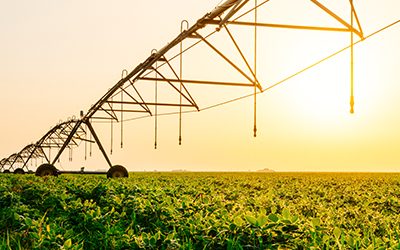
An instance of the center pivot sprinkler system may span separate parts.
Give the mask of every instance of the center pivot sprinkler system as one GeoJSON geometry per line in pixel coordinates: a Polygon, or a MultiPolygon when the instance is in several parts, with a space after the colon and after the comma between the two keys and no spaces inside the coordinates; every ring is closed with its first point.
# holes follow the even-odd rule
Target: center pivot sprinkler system
{"type": "Polygon", "coordinates": [[[22,174],[31,171],[28,166],[37,166],[38,161],[45,162],[36,169],[36,176],[56,175],[63,173],[98,174],[102,172],[68,171],[61,171],[54,166],[67,149],[71,161],[73,148],[78,147],[82,141],[85,146],[85,160],[87,143],[91,147],[96,144],[109,165],[109,169],[106,173],[108,177],[128,177],[128,172],[125,167],[112,164],[95,130],[93,124],[97,122],[110,123],[112,132],[114,123],[120,123],[121,141],[121,149],[123,145],[123,127],[124,121],[138,119],[151,116],[155,117],[155,140],[154,147],[157,148],[157,117],[161,115],[174,114],[179,115],[179,146],[182,140],[182,114],[190,112],[196,112],[225,104],[230,102],[248,97],[254,98],[254,121],[253,136],[257,135],[256,119],[257,115],[257,95],[297,75],[327,59],[345,50],[350,49],[350,67],[351,79],[350,112],[354,113],[353,80],[353,45],[369,37],[364,37],[360,22],[354,7],[352,0],[349,1],[350,20],[346,21],[318,1],[314,0],[308,0],[322,12],[337,22],[339,27],[307,26],[260,22],[258,12],[262,8],[266,8],[269,1],[227,0],[202,17],[191,27],[187,21],[182,21],[180,34],[164,47],[159,50],[153,50],[149,57],[130,72],[123,70],[121,79],[85,113],[81,111],[81,115],[79,119],[74,118],[58,124],[50,129],[46,134],[35,143],[27,146],[20,151],[0,161],[0,171],[22,174]],[[322,31],[329,32],[349,32],[350,45],[335,53],[303,69],[275,84],[263,88],[257,77],[257,35],[260,28],[273,28],[322,31]],[[201,45],[207,48],[202,50],[202,56],[217,56],[229,67],[242,77],[243,82],[220,81],[213,79],[191,79],[183,78],[183,54],[201,45]],[[207,85],[249,88],[250,94],[201,109],[187,88],[189,84],[200,85],[207,85]],[[230,28],[236,26],[247,27],[252,34],[251,43],[245,48],[252,48],[250,60],[235,38],[230,28]],[[211,37],[224,33],[226,38],[232,45],[241,61],[240,65],[236,63],[224,53],[213,43],[211,37]],[[160,89],[170,91],[168,95],[160,96],[160,89]],[[162,109],[174,109],[166,113],[158,113],[162,109]],[[358,36],[359,41],[354,42],[354,35],[358,36]],[[144,91],[139,88],[147,85],[144,91]],[[51,152],[57,153],[52,157],[51,152]]]}

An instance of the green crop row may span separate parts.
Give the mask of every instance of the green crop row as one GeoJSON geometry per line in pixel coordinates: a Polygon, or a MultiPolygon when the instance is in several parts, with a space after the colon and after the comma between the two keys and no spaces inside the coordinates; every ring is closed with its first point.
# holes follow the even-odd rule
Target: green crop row
{"type": "Polygon", "coordinates": [[[0,175],[0,249],[400,249],[400,174],[350,174],[250,173],[136,173],[125,179],[107,179],[102,176],[74,176],[64,175],[57,177],[40,178],[30,175],[0,175]]]}

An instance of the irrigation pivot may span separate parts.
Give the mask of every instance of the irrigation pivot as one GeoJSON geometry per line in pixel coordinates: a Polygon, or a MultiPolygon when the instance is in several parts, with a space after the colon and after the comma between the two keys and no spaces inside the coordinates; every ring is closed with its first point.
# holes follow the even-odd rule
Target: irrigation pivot
{"type": "MultiPolygon", "coordinates": [[[[165,46],[158,50],[153,50],[149,57],[129,72],[124,70],[121,79],[114,85],[85,113],[81,112],[81,117],[58,124],[54,127],[36,143],[28,146],[20,152],[2,160],[0,164],[0,171],[8,170],[22,173],[28,171],[27,164],[34,159],[40,159],[46,162],[36,169],[36,175],[57,175],[63,172],[76,173],[72,171],[60,171],[54,166],[66,149],[71,149],[78,146],[80,141],[97,145],[109,167],[107,177],[127,177],[128,173],[125,167],[118,165],[113,165],[93,126],[96,122],[111,123],[111,134],[115,123],[119,123],[121,134],[121,147],[123,147],[123,122],[148,117],[155,117],[155,139],[154,146],[157,147],[157,117],[164,113],[159,114],[160,108],[172,110],[165,114],[179,114],[179,145],[182,141],[182,117],[184,113],[201,111],[212,107],[201,108],[187,86],[192,85],[203,85],[220,86],[251,90],[249,96],[254,98],[253,106],[254,120],[253,136],[257,136],[257,95],[268,89],[259,82],[257,71],[257,55],[259,46],[257,35],[263,28],[306,30],[329,32],[349,33],[351,54],[350,63],[351,75],[350,112],[354,113],[353,76],[353,45],[364,39],[363,31],[352,0],[349,0],[350,20],[346,21],[317,0],[310,0],[322,13],[326,14],[339,25],[334,27],[295,25],[261,22],[259,17],[261,8],[268,8],[268,0],[227,0],[201,18],[191,26],[184,20],[181,24],[181,32],[165,46]],[[205,76],[196,79],[184,78],[183,70],[186,66],[184,58],[185,53],[201,45],[206,48],[202,52],[202,56],[216,55],[224,64],[241,77],[242,82],[226,80],[222,81],[205,76]],[[236,27],[245,27],[253,33],[251,44],[247,46],[253,48],[251,55],[245,53],[245,49],[238,44],[236,35],[230,30],[236,27]],[[240,60],[240,64],[232,59],[231,53],[227,53],[220,49],[211,38],[217,36],[224,36],[225,41],[232,44],[234,51],[240,60]],[[170,95],[161,95],[160,87],[169,91],[170,95]],[[54,157],[49,156],[51,148],[57,152],[54,157]],[[354,34],[358,37],[360,41],[355,41],[354,34]],[[149,88],[152,95],[149,95],[149,88]]],[[[77,173],[87,173],[81,171],[77,173]]]]}

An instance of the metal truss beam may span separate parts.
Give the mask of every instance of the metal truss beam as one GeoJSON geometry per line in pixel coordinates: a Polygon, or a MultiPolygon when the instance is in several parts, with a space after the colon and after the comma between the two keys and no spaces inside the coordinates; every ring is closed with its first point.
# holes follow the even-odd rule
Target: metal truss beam
{"type": "Polygon", "coordinates": [[[228,86],[247,87],[252,87],[255,85],[253,84],[247,83],[243,83],[223,82],[214,81],[198,80],[178,79],[167,79],[159,78],[147,77],[138,78],[141,79],[139,80],[153,81],[174,82],[182,83],[197,84],[218,85],[228,86]]]}
{"type": "MultiPolygon", "coordinates": [[[[227,25],[232,25],[260,27],[278,28],[291,29],[315,30],[320,31],[326,31],[345,32],[351,32],[351,30],[347,28],[328,27],[314,26],[291,25],[285,24],[264,23],[260,23],[239,21],[229,21],[231,22],[226,22],[227,25]]],[[[220,25],[219,24],[218,20],[211,20],[206,22],[208,22],[208,24],[216,25],[220,25]]]]}

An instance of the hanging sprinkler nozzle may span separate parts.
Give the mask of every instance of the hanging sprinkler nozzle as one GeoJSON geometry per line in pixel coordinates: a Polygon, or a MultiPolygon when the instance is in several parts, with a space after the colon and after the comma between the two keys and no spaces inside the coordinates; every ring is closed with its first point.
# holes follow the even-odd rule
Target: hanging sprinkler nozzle
{"type": "Polygon", "coordinates": [[[350,113],[353,114],[354,112],[354,96],[351,96],[350,99],[350,113]]]}

